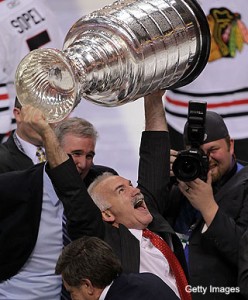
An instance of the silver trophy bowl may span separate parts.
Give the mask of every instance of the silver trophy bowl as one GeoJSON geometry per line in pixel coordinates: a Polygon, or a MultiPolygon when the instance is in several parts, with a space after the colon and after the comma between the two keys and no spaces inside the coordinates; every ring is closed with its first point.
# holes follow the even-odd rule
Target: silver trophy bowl
{"type": "Polygon", "coordinates": [[[79,19],[71,28],[67,34],[62,51],[55,49],[38,49],[31,52],[21,61],[17,69],[15,81],[17,96],[22,105],[31,104],[41,109],[49,122],[57,122],[65,118],[83,98],[97,104],[110,107],[117,106],[133,101],[147,94],[159,89],[173,89],[187,84],[194,80],[201,72],[207,63],[210,49],[210,35],[207,20],[203,11],[197,2],[193,0],[125,0],[116,2],[79,19]]]}

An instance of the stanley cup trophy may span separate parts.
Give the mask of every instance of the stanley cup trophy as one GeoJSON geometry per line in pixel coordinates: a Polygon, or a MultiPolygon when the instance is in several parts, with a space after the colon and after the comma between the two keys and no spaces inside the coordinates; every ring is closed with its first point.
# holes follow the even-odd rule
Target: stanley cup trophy
{"type": "Polygon", "coordinates": [[[208,24],[204,13],[196,0],[125,0],[116,2],[79,19],[68,32],[64,42],[63,51],[56,49],[40,49],[30,52],[20,63],[17,69],[15,82],[17,95],[22,105],[31,104],[41,109],[49,122],[57,122],[69,115],[82,98],[104,106],[118,106],[137,99],[158,89],[173,89],[190,83],[201,73],[207,62],[210,48],[210,36],[208,24]]]}

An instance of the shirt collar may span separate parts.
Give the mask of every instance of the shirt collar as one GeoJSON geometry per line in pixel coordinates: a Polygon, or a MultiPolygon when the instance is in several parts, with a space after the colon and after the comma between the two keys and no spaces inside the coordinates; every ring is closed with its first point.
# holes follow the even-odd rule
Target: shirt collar
{"type": "Polygon", "coordinates": [[[142,230],[136,229],[129,229],[129,230],[141,243],[142,237],[142,230]]]}
{"type": "Polygon", "coordinates": [[[15,132],[15,135],[18,142],[17,147],[23,152],[36,164],[37,162],[36,154],[37,148],[36,146],[24,140],[15,132]]]}
{"type": "Polygon", "coordinates": [[[104,300],[109,290],[109,289],[113,283],[113,282],[112,280],[111,284],[105,287],[100,296],[99,300],[104,300]]]}

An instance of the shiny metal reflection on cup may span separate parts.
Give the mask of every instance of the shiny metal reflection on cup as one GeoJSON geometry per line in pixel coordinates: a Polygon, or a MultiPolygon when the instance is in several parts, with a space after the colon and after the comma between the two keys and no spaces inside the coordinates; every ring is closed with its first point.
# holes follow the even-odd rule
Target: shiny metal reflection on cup
{"type": "Polygon", "coordinates": [[[207,20],[204,13],[195,0],[125,0],[115,2],[79,19],[71,28],[67,34],[62,51],[55,49],[38,49],[31,52],[21,61],[17,69],[15,82],[17,95],[22,105],[31,104],[41,109],[50,123],[57,122],[65,118],[83,98],[97,104],[110,107],[117,106],[133,101],[158,89],[173,89],[187,84],[192,81],[201,73],[207,62],[210,48],[210,35],[207,20]]]}

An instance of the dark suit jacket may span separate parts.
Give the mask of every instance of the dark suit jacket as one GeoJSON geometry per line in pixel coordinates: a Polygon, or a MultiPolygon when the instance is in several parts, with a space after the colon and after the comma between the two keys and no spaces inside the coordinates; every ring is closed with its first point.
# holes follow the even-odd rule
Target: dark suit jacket
{"type": "MultiPolygon", "coordinates": [[[[204,222],[202,218],[198,219],[195,227],[192,232],[189,242],[189,269],[190,277],[189,283],[194,286],[200,286],[207,287],[207,292],[203,298],[207,300],[223,299],[227,298],[236,300],[241,299],[240,293],[234,292],[227,295],[225,292],[214,293],[210,291],[210,286],[220,288],[237,288],[238,268],[238,262],[239,242],[241,237],[248,225],[248,167],[244,167],[227,181],[215,195],[215,199],[219,206],[219,209],[213,221],[206,232],[202,233],[204,222]]],[[[170,211],[170,215],[177,216],[181,205],[180,201],[185,201],[177,187],[170,196],[170,201],[173,205],[174,213],[170,211]]],[[[203,296],[201,292],[191,294],[194,300],[200,300],[203,296]]]]}
{"type": "Polygon", "coordinates": [[[2,144],[0,144],[0,173],[5,173],[10,171],[23,170],[33,166],[33,163],[31,159],[21,151],[19,150],[14,141],[13,136],[13,131],[10,137],[9,137],[7,141],[2,144]]]}
{"type": "MultiPolygon", "coordinates": [[[[76,239],[84,235],[96,236],[103,239],[110,244],[120,259],[125,272],[139,272],[140,254],[139,242],[124,225],[120,225],[118,229],[103,221],[100,210],[96,206],[88,194],[86,188],[82,184],[74,165],[68,161],[58,167],[49,171],[50,177],[55,187],[56,192],[63,203],[68,222],[68,231],[72,239],[76,239]],[[62,173],[67,174],[66,177],[61,176],[62,173]]],[[[151,230],[157,233],[167,241],[170,234],[173,241],[174,251],[186,272],[186,265],[181,243],[168,223],[161,215],[154,199],[158,198],[165,199],[169,177],[169,166],[167,162],[169,155],[169,148],[168,133],[164,132],[143,132],[140,149],[140,157],[138,186],[144,195],[147,204],[153,216],[153,222],[148,226],[151,230]]]]}
{"type": "Polygon", "coordinates": [[[171,288],[166,285],[160,278],[153,274],[149,273],[134,273],[126,274],[122,273],[117,279],[116,278],[108,291],[106,295],[105,300],[162,300],[177,300],[179,299],[171,289],[171,288]]]}
{"type": "Polygon", "coordinates": [[[241,293],[244,297],[244,299],[248,299],[248,230],[246,230],[246,231],[242,237],[240,242],[239,249],[239,270],[238,283],[241,293]]]}
{"type": "Polygon", "coordinates": [[[9,172],[4,174],[0,174],[0,196],[1,194],[0,208],[0,281],[5,280],[16,274],[25,263],[33,250],[36,242],[38,233],[41,213],[43,190],[43,164],[40,164],[26,170],[9,172]]]}

